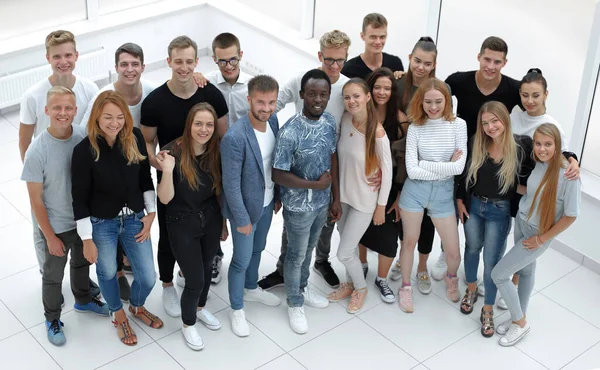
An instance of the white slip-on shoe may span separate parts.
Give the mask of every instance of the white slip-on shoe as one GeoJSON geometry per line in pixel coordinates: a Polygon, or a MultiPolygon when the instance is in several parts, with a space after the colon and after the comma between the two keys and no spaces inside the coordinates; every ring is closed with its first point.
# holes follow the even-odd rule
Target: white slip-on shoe
{"type": "Polygon", "coordinates": [[[513,323],[508,331],[504,336],[499,339],[498,343],[502,346],[507,347],[512,346],[522,339],[525,335],[529,333],[531,328],[527,322],[524,327],[521,327],[517,324],[513,323]]]}
{"type": "Polygon", "coordinates": [[[204,348],[204,344],[202,339],[195,326],[188,326],[182,325],[182,333],[188,347],[196,351],[202,350],[204,348]]]}
{"type": "Polygon", "coordinates": [[[230,317],[232,328],[234,334],[240,337],[245,337],[249,336],[250,332],[249,326],[246,320],[244,311],[241,309],[239,310],[234,310],[230,313],[230,317]]]}
{"type": "Polygon", "coordinates": [[[196,315],[197,319],[203,323],[208,329],[213,330],[217,330],[221,328],[222,326],[219,320],[211,313],[205,308],[202,309],[197,311],[196,315]]]}
{"type": "Polygon", "coordinates": [[[180,317],[181,315],[180,299],[174,286],[163,287],[162,296],[163,306],[165,311],[169,316],[174,317],[180,317]]]}
{"type": "Polygon", "coordinates": [[[268,306],[278,306],[281,302],[277,296],[272,293],[265,291],[262,288],[258,287],[255,289],[244,289],[244,293],[243,300],[246,302],[258,302],[268,306]]]}

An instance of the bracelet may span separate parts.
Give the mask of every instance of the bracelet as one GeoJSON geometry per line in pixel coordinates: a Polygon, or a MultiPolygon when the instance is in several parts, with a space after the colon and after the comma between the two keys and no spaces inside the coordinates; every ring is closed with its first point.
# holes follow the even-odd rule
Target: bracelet
{"type": "Polygon", "coordinates": [[[541,242],[541,238],[538,236],[536,236],[536,245],[537,243],[538,247],[541,247],[543,244],[543,242],[541,242]]]}

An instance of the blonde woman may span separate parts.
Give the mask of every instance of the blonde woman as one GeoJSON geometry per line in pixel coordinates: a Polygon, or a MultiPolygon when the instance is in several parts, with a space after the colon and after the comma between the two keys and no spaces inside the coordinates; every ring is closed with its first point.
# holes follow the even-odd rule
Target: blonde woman
{"type": "Polygon", "coordinates": [[[518,174],[524,174],[531,171],[533,165],[530,154],[532,146],[530,137],[524,136],[513,136],[511,128],[509,113],[504,104],[496,101],[484,103],[479,112],[476,133],[472,139],[463,176],[459,177],[457,189],[457,205],[459,217],[464,226],[466,245],[464,258],[466,278],[468,286],[459,308],[463,314],[470,314],[477,299],[477,273],[481,251],[483,250],[484,268],[485,304],[481,312],[481,334],[485,337],[490,337],[494,334],[493,307],[496,297],[497,289],[491,278],[491,272],[506,250],[506,243],[511,227],[511,202],[514,198],[519,183],[518,174]],[[525,165],[529,170],[520,170],[525,165]]]}

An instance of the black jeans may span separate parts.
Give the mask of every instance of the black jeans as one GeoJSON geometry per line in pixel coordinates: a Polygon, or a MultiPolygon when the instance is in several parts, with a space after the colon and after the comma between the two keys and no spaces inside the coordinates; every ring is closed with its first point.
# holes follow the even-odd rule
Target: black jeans
{"type": "Polygon", "coordinates": [[[433,223],[430,217],[424,213],[422,221],[420,234],[417,246],[418,252],[421,254],[430,254],[432,250],[434,239],[435,232],[435,228],[433,223]]]}
{"type": "Polygon", "coordinates": [[[157,213],[159,229],[159,237],[157,257],[159,270],[159,277],[162,282],[167,283],[172,282],[173,278],[175,259],[171,246],[169,236],[167,229],[166,217],[167,209],[165,205],[160,202],[157,202],[157,213]]]}
{"type": "Polygon", "coordinates": [[[185,277],[185,286],[181,298],[182,322],[187,325],[194,325],[196,321],[196,315],[197,307],[205,307],[207,297],[211,282],[212,265],[213,259],[220,245],[220,239],[223,219],[216,203],[199,213],[178,213],[166,215],[166,223],[171,242],[172,251],[185,277]]]}
{"type": "Polygon", "coordinates": [[[72,293],[77,303],[82,305],[91,302],[92,298],[89,288],[89,263],[85,258],[83,254],[83,244],[77,233],[76,229],[61,233],[55,235],[63,242],[65,249],[65,255],[61,257],[52,255],[49,252],[46,239],[44,237],[44,242],[46,245],[42,281],[42,295],[45,319],[50,322],[60,318],[62,299],[62,282],[69,252],[70,250],[70,280],[72,293]]]}

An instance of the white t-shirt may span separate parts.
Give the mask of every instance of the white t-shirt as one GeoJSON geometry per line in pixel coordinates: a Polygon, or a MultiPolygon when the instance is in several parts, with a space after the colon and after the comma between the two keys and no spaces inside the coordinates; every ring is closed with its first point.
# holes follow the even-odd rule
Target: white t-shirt
{"type": "MultiPolygon", "coordinates": [[[[140,82],[142,85],[142,96],[139,102],[134,106],[128,106],[130,110],[133,120],[134,126],[139,128],[140,124],[141,114],[141,109],[142,103],[147,96],[157,87],[153,82],[146,80],[140,78],[140,82]]],[[[81,121],[81,125],[88,127],[87,126],[92,109],[94,103],[96,99],[102,92],[107,91],[114,91],[115,89],[114,83],[110,83],[99,90],[97,94],[90,100],[84,115],[81,121]]]]}
{"type": "MultiPolygon", "coordinates": [[[[294,103],[296,107],[296,112],[302,111],[304,105],[299,93],[301,86],[301,80],[306,72],[303,72],[288,81],[285,85],[280,88],[277,101],[277,112],[281,110],[289,103],[294,103]]],[[[332,84],[330,97],[325,111],[331,114],[335,118],[336,124],[336,132],[339,133],[341,120],[345,109],[342,91],[343,87],[349,78],[341,74],[340,75],[338,81],[332,84]]]]}
{"type": "Polygon", "coordinates": [[[555,125],[559,130],[561,137],[561,152],[568,151],[568,140],[561,126],[554,118],[547,114],[543,114],[539,116],[531,116],[525,111],[516,111],[510,114],[512,133],[519,135],[525,135],[532,138],[535,131],[539,126],[545,123],[550,123],[555,125]]]}
{"type": "Polygon", "coordinates": [[[240,73],[237,82],[232,86],[226,81],[219,70],[206,73],[205,78],[217,87],[222,94],[226,102],[229,111],[228,116],[228,127],[230,127],[242,117],[249,113],[249,104],[247,99],[248,95],[248,82],[254,77],[240,70],[240,73]]]}
{"type": "MultiPolygon", "coordinates": [[[[20,122],[27,125],[36,125],[34,133],[34,138],[48,128],[50,119],[45,113],[45,109],[48,91],[53,87],[47,78],[37,83],[28,89],[24,94],[21,101],[20,110],[20,122]]],[[[77,113],[72,124],[80,124],[87,108],[89,102],[99,90],[97,85],[92,81],[84,77],[76,76],[76,81],[72,89],[75,94],[76,98],[77,113]]]]}
{"type": "Polygon", "coordinates": [[[265,179],[265,191],[263,208],[264,207],[270,204],[274,197],[274,183],[272,180],[272,173],[273,153],[275,148],[276,138],[268,122],[267,125],[267,129],[264,133],[254,129],[254,132],[257,139],[262,156],[265,179]]]}

